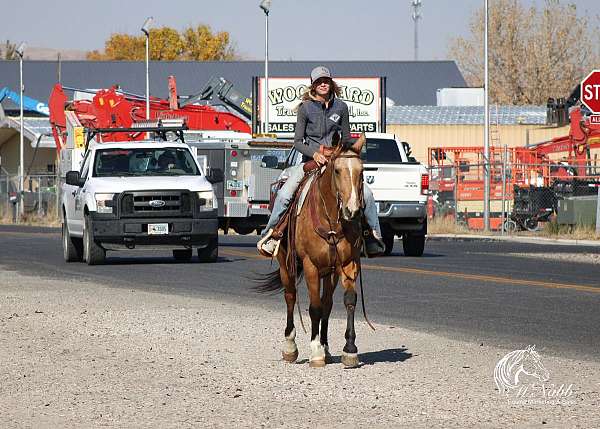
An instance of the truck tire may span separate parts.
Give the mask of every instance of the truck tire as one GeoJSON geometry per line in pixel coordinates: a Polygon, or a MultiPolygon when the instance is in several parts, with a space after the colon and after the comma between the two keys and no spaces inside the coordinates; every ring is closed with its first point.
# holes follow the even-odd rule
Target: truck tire
{"type": "Polygon", "coordinates": [[[424,249],[425,239],[425,235],[403,234],[403,248],[405,256],[415,256],[419,257],[423,255],[424,249]]]}
{"type": "Polygon", "coordinates": [[[192,259],[193,251],[192,249],[174,249],[173,252],[173,257],[174,257],[176,261],[184,262],[188,262],[192,259]]]}
{"type": "Polygon", "coordinates": [[[66,262],[78,262],[82,261],[83,251],[83,243],[81,238],[77,238],[71,237],[68,231],[67,222],[66,224],[66,218],[62,225],[62,237],[63,255],[66,262]]]}
{"type": "Polygon", "coordinates": [[[385,249],[384,255],[388,256],[392,253],[394,245],[394,239],[395,235],[394,233],[391,229],[387,228],[382,228],[382,238],[386,248],[385,249]]]}
{"type": "Polygon", "coordinates": [[[213,263],[217,261],[218,257],[218,237],[214,237],[209,240],[208,246],[202,248],[198,248],[197,253],[198,251],[198,257],[200,262],[207,263],[213,263]]]}
{"type": "Polygon", "coordinates": [[[89,265],[99,265],[105,263],[106,252],[101,246],[96,243],[93,236],[92,221],[87,214],[84,220],[83,243],[83,255],[85,262],[89,265]]]}

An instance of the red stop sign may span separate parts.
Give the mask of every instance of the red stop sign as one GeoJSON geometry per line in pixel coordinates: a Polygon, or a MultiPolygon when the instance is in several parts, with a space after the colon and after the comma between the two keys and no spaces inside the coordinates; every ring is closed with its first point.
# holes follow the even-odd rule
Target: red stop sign
{"type": "Polygon", "coordinates": [[[600,70],[593,70],[581,83],[581,90],[580,99],[582,103],[587,107],[595,114],[600,114],[600,70]]]}

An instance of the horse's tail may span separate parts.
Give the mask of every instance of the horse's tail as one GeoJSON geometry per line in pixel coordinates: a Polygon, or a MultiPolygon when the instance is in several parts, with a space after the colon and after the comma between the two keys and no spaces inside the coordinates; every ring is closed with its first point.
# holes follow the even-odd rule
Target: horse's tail
{"type": "MultiPolygon", "coordinates": [[[[274,271],[263,275],[259,275],[255,280],[258,284],[251,289],[259,293],[276,293],[285,289],[285,287],[282,281],[280,273],[280,269],[279,268],[274,271]]],[[[301,279],[303,275],[303,267],[300,261],[298,261],[296,269],[296,276],[297,280],[301,279]]]]}
{"type": "Polygon", "coordinates": [[[282,282],[279,268],[274,271],[261,276],[255,280],[260,283],[252,288],[255,292],[263,293],[273,293],[278,292],[284,289],[284,286],[282,282]]]}

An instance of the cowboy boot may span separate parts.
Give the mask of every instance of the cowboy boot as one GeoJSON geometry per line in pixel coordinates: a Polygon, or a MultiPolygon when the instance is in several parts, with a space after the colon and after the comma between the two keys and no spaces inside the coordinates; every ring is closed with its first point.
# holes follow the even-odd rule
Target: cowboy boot
{"type": "Polygon", "coordinates": [[[263,256],[270,258],[277,256],[278,250],[279,250],[280,240],[273,237],[274,229],[269,229],[269,230],[262,239],[258,241],[257,245],[257,249],[259,253],[263,256]]]}
{"type": "Polygon", "coordinates": [[[370,258],[380,256],[384,254],[386,247],[380,234],[376,230],[371,230],[371,232],[365,239],[366,254],[370,258]]]}

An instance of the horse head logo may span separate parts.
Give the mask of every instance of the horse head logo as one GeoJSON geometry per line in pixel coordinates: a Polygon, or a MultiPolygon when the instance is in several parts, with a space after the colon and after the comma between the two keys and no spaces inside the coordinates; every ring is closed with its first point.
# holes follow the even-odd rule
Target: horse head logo
{"type": "Polygon", "coordinates": [[[549,380],[549,373],[542,363],[540,355],[535,350],[535,344],[523,350],[516,350],[505,355],[497,364],[494,371],[494,379],[500,393],[507,393],[518,386],[522,375],[533,377],[541,381],[545,381],[549,380]]]}

